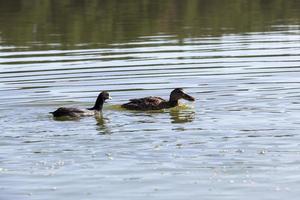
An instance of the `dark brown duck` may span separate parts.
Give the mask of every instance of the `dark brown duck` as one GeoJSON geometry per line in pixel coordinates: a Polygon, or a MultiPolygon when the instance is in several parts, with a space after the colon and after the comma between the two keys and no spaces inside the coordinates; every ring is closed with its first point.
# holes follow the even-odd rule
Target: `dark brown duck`
{"type": "Polygon", "coordinates": [[[103,105],[105,102],[105,100],[110,99],[109,93],[106,91],[104,91],[99,94],[93,107],[84,109],[69,107],[61,107],[54,111],[55,112],[49,112],[55,117],[74,117],[91,116],[102,111],[103,105]]]}
{"type": "Polygon", "coordinates": [[[121,107],[131,110],[140,110],[144,111],[149,110],[157,110],[175,107],[178,106],[178,102],[180,99],[184,99],[190,101],[195,101],[194,97],[191,96],[185,93],[182,88],[176,88],[171,92],[170,97],[168,101],[163,99],[159,97],[154,97],[152,96],[143,98],[135,99],[130,99],[128,103],[123,104],[121,107]]]}

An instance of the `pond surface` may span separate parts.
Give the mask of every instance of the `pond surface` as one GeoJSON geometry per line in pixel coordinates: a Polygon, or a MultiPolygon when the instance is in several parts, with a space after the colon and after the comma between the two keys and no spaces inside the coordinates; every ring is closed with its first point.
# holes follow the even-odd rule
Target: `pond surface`
{"type": "Polygon", "coordinates": [[[63,199],[67,200],[98,199],[211,199],[275,199],[297,199],[300,192],[300,29],[300,1],[240,1],[236,0],[224,1],[149,1],[55,1],[21,1],[0,1],[0,199],[63,199]],[[194,103],[182,101],[180,107],[156,112],[137,112],[120,109],[119,105],[131,98],[154,95],[168,98],[170,91],[178,86],[197,99],[194,103]],[[48,113],[60,106],[90,107],[101,90],[108,90],[113,98],[104,106],[103,115],[98,117],[89,117],[71,121],[56,121],[48,113]]]}

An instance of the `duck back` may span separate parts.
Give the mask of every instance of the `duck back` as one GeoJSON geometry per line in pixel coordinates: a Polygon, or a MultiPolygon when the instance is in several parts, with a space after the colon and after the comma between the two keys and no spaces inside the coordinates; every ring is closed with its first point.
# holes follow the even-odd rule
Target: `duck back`
{"type": "Polygon", "coordinates": [[[127,109],[134,110],[158,110],[164,108],[167,103],[168,102],[159,97],[155,97],[151,96],[149,97],[134,99],[130,99],[128,103],[123,104],[122,107],[127,109]]]}
{"type": "Polygon", "coordinates": [[[65,116],[74,117],[79,117],[84,114],[85,111],[81,109],[75,108],[59,107],[61,108],[59,108],[53,112],[50,113],[52,113],[54,117],[61,117],[65,116]]]}

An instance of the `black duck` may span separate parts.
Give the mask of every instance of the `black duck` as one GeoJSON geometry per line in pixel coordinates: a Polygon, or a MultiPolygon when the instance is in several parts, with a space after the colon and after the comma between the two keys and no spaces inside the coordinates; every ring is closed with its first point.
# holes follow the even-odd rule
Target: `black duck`
{"type": "Polygon", "coordinates": [[[104,91],[99,94],[93,107],[91,108],[84,109],[69,107],[61,107],[54,111],[55,112],[49,112],[55,117],[70,117],[74,118],[85,116],[91,116],[102,111],[103,105],[106,99],[111,99],[109,93],[106,91],[104,91]]]}

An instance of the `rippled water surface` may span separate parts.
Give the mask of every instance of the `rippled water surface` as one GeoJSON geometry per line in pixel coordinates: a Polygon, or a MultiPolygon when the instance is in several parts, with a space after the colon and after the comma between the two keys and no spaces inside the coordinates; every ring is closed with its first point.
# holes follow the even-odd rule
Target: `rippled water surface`
{"type": "MultiPolygon", "coordinates": [[[[65,48],[68,43],[53,43],[42,40],[38,42],[26,41],[16,44],[3,34],[0,43],[0,199],[79,199],[200,199],[255,199],[297,199],[300,192],[300,117],[300,32],[298,23],[283,24],[277,23],[266,25],[268,30],[242,31],[228,33],[224,27],[224,34],[208,34],[179,37],[172,31],[147,32],[121,42],[113,41],[105,44],[87,43],[78,43],[65,48]],[[131,98],[154,95],[168,98],[171,90],[181,86],[189,94],[197,98],[194,103],[182,101],[180,106],[172,109],[153,112],[125,111],[118,106],[131,98]],[[79,120],[63,121],[54,120],[49,113],[60,106],[70,106],[87,107],[93,104],[98,92],[107,89],[113,98],[104,107],[103,116],[83,118],[79,120]]],[[[185,34],[190,30],[185,28],[185,34]]]]}

